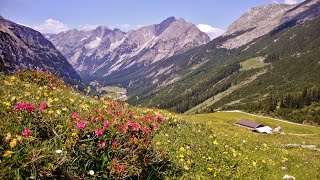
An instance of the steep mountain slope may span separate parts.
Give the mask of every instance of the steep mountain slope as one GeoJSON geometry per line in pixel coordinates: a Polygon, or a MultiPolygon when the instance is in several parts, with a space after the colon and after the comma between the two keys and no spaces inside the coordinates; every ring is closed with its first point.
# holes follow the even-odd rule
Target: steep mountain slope
{"type": "Polygon", "coordinates": [[[222,43],[221,47],[230,49],[239,47],[246,44],[255,39],[270,32],[275,28],[285,23],[292,22],[298,19],[298,23],[301,23],[307,20],[309,20],[319,15],[320,11],[319,6],[319,0],[308,0],[298,5],[274,4],[268,4],[261,6],[253,8],[243,15],[236,21],[229,26],[227,31],[224,34],[224,36],[232,34],[237,32],[246,31],[246,32],[238,36],[231,38],[226,41],[222,43]]]}
{"type": "Polygon", "coordinates": [[[57,34],[48,34],[47,36],[60,51],[65,55],[76,70],[87,77],[88,74],[97,78],[110,79],[109,76],[117,73],[126,74],[131,74],[132,72],[154,63],[185,51],[208,42],[209,38],[206,34],[201,32],[196,26],[181,19],[177,19],[170,17],[159,24],[147,26],[136,30],[125,33],[117,29],[111,30],[106,27],[101,26],[91,31],[80,31],[74,30],[57,34]]]}
{"type": "MultiPolygon", "coordinates": [[[[242,105],[268,97],[270,93],[279,95],[290,91],[299,91],[305,87],[316,86],[320,85],[319,79],[316,77],[320,71],[318,63],[320,42],[319,38],[320,26],[319,11],[319,0],[315,4],[296,14],[294,20],[287,20],[269,33],[245,45],[235,49],[222,49],[220,45],[232,38],[238,37],[247,32],[247,31],[238,32],[220,37],[203,46],[191,50],[183,54],[172,57],[165,61],[167,64],[157,65],[158,70],[172,63],[176,70],[158,77],[158,82],[154,84],[139,84],[141,88],[137,87],[130,89],[134,96],[140,96],[138,101],[133,97],[129,100],[134,103],[152,106],[158,105],[162,108],[166,108],[179,112],[184,112],[196,106],[201,104],[201,108],[197,109],[192,112],[199,112],[209,109],[215,109],[220,108],[225,105],[242,105]],[[262,64],[254,65],[243,68],[241,63],[251,58],[262,59],[262,64]],[[178,70],[181,66],[183,70],[178,70]],[[138,92],[143,89],[142,93],[138,92]]],[[[311,1],[295,6],[295,10],[300,9],[311,1]]]]}
{"type": "Polygon", "coordinates": [[[53,44],[49,41],[40,33],[32,29],[12,22],[0,17],[0,71],[3,71],[7,73],[11,73],[15,71],[20,68],[46,70],[66,79],[70,79],[80,81],[80,77],[79,76],[66,59],[59,51],[57,51],[53,44]]]}

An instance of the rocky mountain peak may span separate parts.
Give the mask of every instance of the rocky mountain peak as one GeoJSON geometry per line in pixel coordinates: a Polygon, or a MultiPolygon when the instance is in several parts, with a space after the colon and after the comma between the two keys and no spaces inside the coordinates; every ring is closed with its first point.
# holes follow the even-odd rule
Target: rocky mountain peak
{"type": "Polygon", "coordinates": [[[192,48],[209,42],[209,36],[202,32],[194,25],[182,19],[177,19],[174,17],[170,17],[157,24],[142,27],[136,30],[132,30],[126,33],[121,31],[118,29],[111,30],[101,26],[91,31],[71,33],[67,35],[59,33],[59,34],[49,36],[49,38],[68,59],[70,63],[74,66],[77,71],[82,73],[96,76],[101,75],[108,76],[117,72],[128,74],[126,71],[131,71],[130,68],[142,68],[148,65],[186,51],[192,48]]]}

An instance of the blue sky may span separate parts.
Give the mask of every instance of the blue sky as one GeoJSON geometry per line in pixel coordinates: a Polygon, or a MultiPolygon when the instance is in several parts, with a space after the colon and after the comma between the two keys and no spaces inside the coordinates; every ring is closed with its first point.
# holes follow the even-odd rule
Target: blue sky
{"type": "Polygon", "coordinates": [[[32,27],[42,32],[57,32],[73,28],[82,29],[89,29],[99,25],[106,25],[111,28],[119,28],[125,31],[132,29],[136,29],[144,25],[155,24],[159,23],[168,17],[173,16],[177,18],[182,18],[197,25],[202,24],[207,26],[202,28],[212,28],[225,29],[234,21],[251,8],[256,6],[274,2],[281,3],[295,3],[302,0],[156,0],[74,0],[0,0],[0,15],[12,21],[32,27]]]}

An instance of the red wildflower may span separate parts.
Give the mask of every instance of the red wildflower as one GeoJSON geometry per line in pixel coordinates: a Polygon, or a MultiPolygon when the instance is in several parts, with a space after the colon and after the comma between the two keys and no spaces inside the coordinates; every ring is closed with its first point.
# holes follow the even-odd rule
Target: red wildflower
{"type": "Polygon", "coordinates": [[[95,134],[98,136],[102,135],[104,131],[103,129],[97,129],[99,128],[95,129],[95,134]]]}
{"type": "Polygon", "coordinates": [[[128,128],[128,126],[124,125],[122,126],[118,126],[118,131],[123,131],[121,132],[126,133],[128,128]]]}
{"type": "Polygon", "coordinates": [[[72,119],[76,119],[80,118],[80,115],[79,114],[75,112],[75,114],[74,112],[71,116],[72,119]]]}
{"type": "Polygon", "coordinates": [[[134,144],[138,138],[134,135],[132,135],[131,140],[132,144],[134,144]]]}
{"type": "Polygon", "coordinates": [[[116,141],[112,143],[112,147],[118,147],[118,145],[119,145],[117,141],[116,141]]]}
{"type": "Polygon", "coordinates": [[[100,117],[100,120],[104,121],[105,119],[105,118],[102,114],[100,117]]]}
{"type": "Polygon", "coordinates": [[[115,102],[110,102],[109,105],[109,107],[116,107],[117,103],[115,102]]]}
{"type": "Polygon", "coordinates": [[[157,117],[157,122],[159,123],[163,121],[165,119],[161,116],[159,115],[155,116],[157,117]]]}
{"type": "Polygon", "coordinates": [[[112,163],[118,164],[118,160],[115,158],[111,160],[114,162],[112,163]]]}
{"type": "Polygon", "coordinates": [[[22,135],[25,136],[30,136],[33,132],[33,131],[29,129],[25,129],[22,131],[22,135]]]}
{"type": "Polygon", "coordinates": [[[115,166],[114,168],[117,172],[118,171],[126,170],[127,166],[125,165],[117,165],[119,166],[115,166]]]}

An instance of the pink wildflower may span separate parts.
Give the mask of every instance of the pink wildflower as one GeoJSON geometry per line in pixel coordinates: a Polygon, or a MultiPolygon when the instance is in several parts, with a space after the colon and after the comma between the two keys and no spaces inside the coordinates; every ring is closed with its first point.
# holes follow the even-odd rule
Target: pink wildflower
{"type": "Polygon", "coordinates": [[[146,135],[144,134],[148,135],[152,132],[150,131],[152,130],[148,129],[145,128],[142,132],[143,135],[146,135]]]}
{"type": "Polygon", "coordinates": [[[104,128],[108,128],[110,126],[110,122],[107,120],[105,121],[104,122],[104,128]]]}
{"type": "Polygon", "coordinates": [[[100,143],[99,146],[101,148],[105,147],[106,146],[106,142],[104,141],[100,143]]]}
{"type": "Polygon", "coordinates": [[[25,129],[22,131],[22,135],[25,136],[30,136],[33,132],[33,131],[29,129],[25,129]]]}
{"type": "Polygon", "coordinates": [[[130,121],[129,121],[125,124],[129,127],[133,126],[133,123],[130,121]]]}
{"type": "Polygon", "coordinates": [[[86,127],[86,122],[83,120],[79,121],[75,124],[79,127],[78,128],[82,129],[86,127]]]}
{"type": "Polygon", "coordinates": [[[158,125],[156,124],[152,124],[152,128],[155,132],[158,128],[158,125]]]}
{"type": "Polygon", "coordinates": [[[95,134],[98,136],[102,135],[104,131],[103,129],[97,129],[99,128],[95,129],[95,134]]]}
{"type": "Polygon", "coordinates": [[[19,103],[18,103],[14,106],[14,110],[18,111],[21,110],[25,110],[29,112],[31,112],[35,110],[35,106],[29,103],[21,102],[19,103]]]}
{"type": "Polygon", "coordinates": [[[48,102],[44,101],[45,102],[41,102],[38,109],[39,111],[43,111],[48,105],[48,102]]]}
{"type": "Polygon", "coordinates": [[[71,116],[72,119],[76,119],[80,118],[80,115],[79,114],[75,112],[75,114],[74,112],[71,116]]]}
{"type": "Polygon", "coordinates": [[[140,127],[141,128],[140,124],[136,123],[134,123],[133,126],[133,130],[135,131],[139,131],[140,127]]]}
{"type": "Polygon", "coordinates": [[[114,125],[118,124],[118,121],[117,120],[114,120],[113,124],[116,124],[114,125]]]}

